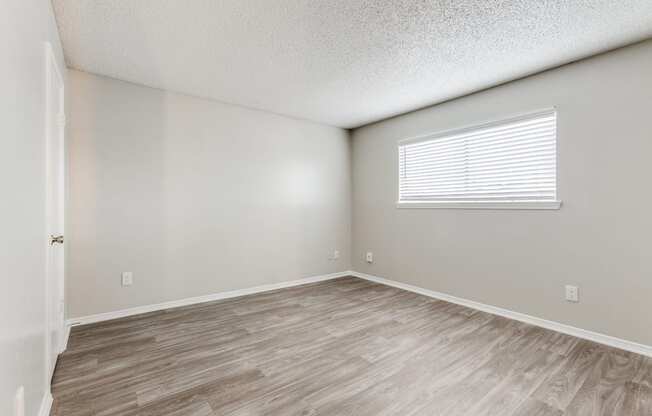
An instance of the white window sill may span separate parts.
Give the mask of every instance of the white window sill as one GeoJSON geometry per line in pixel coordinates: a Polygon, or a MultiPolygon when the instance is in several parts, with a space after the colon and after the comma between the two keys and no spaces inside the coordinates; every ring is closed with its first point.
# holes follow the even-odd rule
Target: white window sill
{"type": "Polygon", "coordinates": [[[496,209],[519,210],[556,210],[560,209],[562,201],[520,201],[484,202],[476,201],[462,202],[458,201],[444,202],[426,202],[418,201],[402,202],[400,201],[395,204],[400,209],[496,209]]]}

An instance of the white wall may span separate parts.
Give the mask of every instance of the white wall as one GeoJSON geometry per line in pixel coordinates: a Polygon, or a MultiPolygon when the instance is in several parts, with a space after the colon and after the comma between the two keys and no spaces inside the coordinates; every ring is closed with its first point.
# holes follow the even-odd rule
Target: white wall
{"type": "Polygon", "coordinates": [[[353,246],[352,259],[354,270],[375,275],[642,343],[652,346],[652,244],[652,196],[650,182],[652,175],[652,40],[610,53],[432,107],[361,128],[353,131],[353,246]],[[563,205],[560,211],[416,210],[397,209],[397,140],[408,137],[505,117],[556,105],[558,112],[559,190],[563,205]],[[565,284],[579,284],[581,303],[574,304],[563,301],[565,284]],[[362,258],[366,250],[373,250],[375,262],[369,266],[362,258]]]}
{"type": "Polygon", "coordinates": [[[69,149],[70,179],[68,222],[69,258],[67,280],[68,317],[75,317],[341,271],[349,270],[351,193],[350,152],[348,132],[340,129],[154,89],[75,71],[69,71],[70,93],[69,149]],[[121,271],[134,271],[134,286],[124,288],[120,285],[121,271]],[[335,248],[342,254],[338,261],[328,260],[335,248]]]}
{"type": "Polygon", "coordinates": [[[45,218],[45,66],[44,41],[50,41],[53,45],[57,59],[63,69],[63,58],[50,3],[46,0],[4,0],[0,9],[0,91],[0,187],[2,194],[0,205],[0,276],[2,287],[0,291],[0,415],[12,415],[14,395],[19,386],[25,386],[26,415],[36,415],[46,392],[45,335],[45,253],[46,241],[45,218]]]}

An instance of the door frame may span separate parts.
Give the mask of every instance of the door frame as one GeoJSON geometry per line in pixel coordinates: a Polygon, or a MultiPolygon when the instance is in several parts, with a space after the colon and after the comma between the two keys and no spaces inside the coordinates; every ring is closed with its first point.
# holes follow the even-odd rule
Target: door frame
{"type": "MultiPolygon", "coordinates": [[[[65,201],[66,197],[65,184],[66,173],[65,162],[65,84],[63,74],[56,59],[53,48],[50,42],[45,42],[45,132],[45,159],[44,157],[46,195],[45,206],[45,215],[46,227],[44,236],[46,253],[45,274],[45,312],[46,323],[45,328],[46,340],[45,344],[47,385],[49,385],[56,365],[56,355],[62,352],[65,347],[65,322],[64,311],[60,309],[61,320],[57,324],[58,335],[57,339],[56,352],[51,351],[51,345],[50,333],[52,329],[53,316],[52,315],[55,305],[52,304],[54,297],[53,288],[51,284],[51,261],[52,251],[49,234],[53,227],[54,220],[51,215],[53,211],[55,198],[53,194],[55,187],[59,190],[58,201],[59,208],[57,212],[62,229],[65,230],[65,201]],[[55,156],[61,169],[57,185],[51,174],[51,152],[52,140],[51,133],[56,129],[60,141],[57,155],[55,156]],[[55,115],[51,105],[54,93],[58,94],[58,107],[61,111],[55,115]],[[56,126],[51,126],[51,120],[56,120],[56,126]],[[60,87],[56,89],[56,81],[60,87]]],[[[63,308],[65,297],[65,239],[62,248],[60,269],[57,271],[58,279],[57,283],[59,304],[58,308],[63,308]]]]}

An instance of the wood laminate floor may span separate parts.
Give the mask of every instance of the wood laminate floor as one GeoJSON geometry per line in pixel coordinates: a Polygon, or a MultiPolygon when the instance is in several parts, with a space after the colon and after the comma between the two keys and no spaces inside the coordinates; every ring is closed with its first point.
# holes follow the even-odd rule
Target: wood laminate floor
{"type": "Polygon", "coordinates": [[[53,381],[54,416],[100,416],[325,415],[429,415],[459,415],[550,416],[573,415],[652,415],[652,359],[408,292],[354,278],[345,278],[238,298],[190,306],[73,328],[67,350],[60,358],[53,381]]]}

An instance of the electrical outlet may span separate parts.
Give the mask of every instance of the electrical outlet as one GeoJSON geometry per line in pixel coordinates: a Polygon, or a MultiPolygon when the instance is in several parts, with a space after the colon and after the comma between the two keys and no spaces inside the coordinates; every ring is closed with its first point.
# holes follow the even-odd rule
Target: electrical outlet
{"type": "Polygon", "coordinates": [[[131,286],[133,283],[133,272],[123,272],[121,278],[122,276],[121,283],[122,281],[122,286],[131,286]]]}
{"type": "Polygon", "coordinates": [[[567,301],[572,302],[579,302],[579,289],[577,286],[567,285],[565,287],[565,297],[567,301]]]}
{"type": "Polygon", "coordinates": [[[371,252],[367,252],[366,254],[366,258],[365,258],[367,263],[373,263],[373,253],[371,252]]]}
{"type": "Polygon", "coordinates": [[[335,260],[339,259],[340,255],[340,252],[338,250],[334,250],[332,256],[331,260],[335,260]]]}

